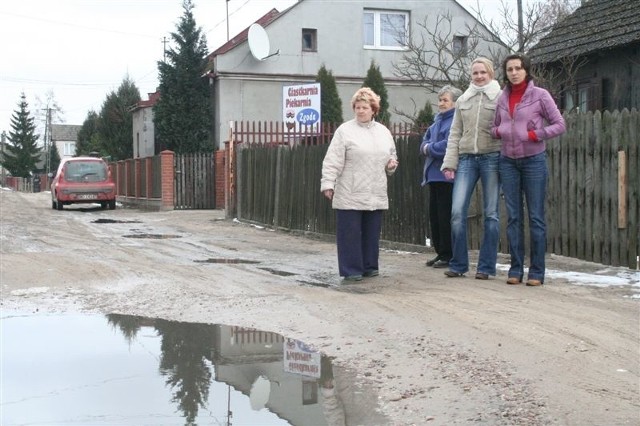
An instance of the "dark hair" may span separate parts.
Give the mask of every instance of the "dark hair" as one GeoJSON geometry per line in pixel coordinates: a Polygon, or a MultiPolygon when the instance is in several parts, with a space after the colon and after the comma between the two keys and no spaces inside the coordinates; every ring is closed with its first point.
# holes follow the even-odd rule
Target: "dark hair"
{"type": "Polygon", "coordinates": [[[525,55],[520,53],[516,53],[507,56],[503,61],[502,66],[503,80],[505,84],[510,86],[511,84],[508,78],[506,69],[508,61],[513,60],[519,59],[526,73],[525,81],[528,82],[534,79],[531,73],[531,60],[525,55]]]}

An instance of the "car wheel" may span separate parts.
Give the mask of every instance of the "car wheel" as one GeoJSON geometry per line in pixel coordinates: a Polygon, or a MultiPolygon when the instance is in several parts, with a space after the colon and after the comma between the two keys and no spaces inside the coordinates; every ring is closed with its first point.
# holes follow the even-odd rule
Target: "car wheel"
{"type": "Polygon", "coordinates": [[[57,201],[56,206],[57,210],[63,210],[63,205],[61,201],[57,201]]]}
{"type": "Polygon", "coordinates": [[[106,209],[107,207],[107,202],[101,202],[100,205],[101,205],[101,209],[106,209]]]}
{"type": "Polygon", "coordinates": [[[116,208],[116,202],[115,200],[111,200],[108,202],[108,206],[110,210],[115,210],[116,208]]]}
{"type": "Polygon", "coordinates": [[[55,209],[53,210],[57,209],[57,204],[53,199],[52,202],[52,209],[55,209]]]}

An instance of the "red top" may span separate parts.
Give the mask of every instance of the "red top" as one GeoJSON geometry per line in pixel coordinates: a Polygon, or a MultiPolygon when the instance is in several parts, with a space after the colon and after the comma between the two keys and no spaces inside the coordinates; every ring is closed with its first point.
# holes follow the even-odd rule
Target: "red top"
{"type": "Polygon", "coordinates": [[[521,83],[513,85],[511,85],[511,90],[509,94],[509,108],[510,114],[513,118],[513,113],[516,105],[520,102],[526,89],[528,83],[526,80],[521,83]]]}
{"type": "MultiPolygon", "coordinates": [[[[528,83],[525,79],[524,81],[518,84],[511,84],[511,90],[509,94],[509,111],[512,119],[515,107],[521,100],[528,85],[528,83]]],[[[536,134],[534,130],[529,130],[528,135],[529,139],[533,141],[537,141],[538,139],[536,134]]]]}

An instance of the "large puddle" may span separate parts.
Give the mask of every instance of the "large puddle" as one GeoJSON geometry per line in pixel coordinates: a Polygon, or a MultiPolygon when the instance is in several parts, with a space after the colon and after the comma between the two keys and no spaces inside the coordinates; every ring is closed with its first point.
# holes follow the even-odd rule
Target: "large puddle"
{"type": "Polygon", "coordinates": [[[385,418],[376,412],[376,396],[355,386],[352,374],[345,369],[334,368],[330,359],[299,341],[274,333],[232,326],[177,322],[124,315],[60,315],[26,314],[3,311],[1,323],[1,382],[0,425],[306,425],[347,425],[352,418],[360,424],[386,424],[385,418]]]}

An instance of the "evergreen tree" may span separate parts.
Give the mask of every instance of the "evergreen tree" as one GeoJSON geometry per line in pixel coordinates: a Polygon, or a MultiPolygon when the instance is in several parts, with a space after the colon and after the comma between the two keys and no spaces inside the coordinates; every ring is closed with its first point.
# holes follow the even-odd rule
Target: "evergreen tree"
{"type": "Polygon", "coordinates": [[[427,101],[424,108],[418,112],[418,114],[414,120],[413,124],[414,126],[414,131],[415,131],[421,134],[433,123],[434,117],[433,109],[431,103],[427,101]]]}
{"type": "Polygon", "coordinates": [[[9,142],[5,148],[4,157],[2,160],[2,164],[12,176],[19,177],[30,177],[30,174],[37,171],[37,164],[41,157],[41,149],[37,145],[39,135],[35,134],[36,127],[34,123],[34,118],[31,116],[25,94],[22,93],[19,105],[19,109],[14,111],[11,121],[11,128],[8,138],[9,142]]]}
{"type": "Polygon", "coordinates": [[[93,152],[97,152],[101,156],[107,156],[109,155],[105,150],[101,142],[99,130],[100,126],[100,118],[95,111],[91,110],[88,113],[77,136],[76,153],[78,155],[88,155],[93,152]]]}
{"type": "Polygon", "coordinates": [[[380,109],[376,117],[376,121],[388,126],[390,122],[390,117],[388,96],[383,77],[378,65],[377,67],[372,59],[370,67],[368,71],[362,87],[368,87],[374,91],[381,98],[380,103],[380,109]]]}
{"type": "Polygon", "coordinates": [[[212,110],[207,79],[200,77],[206,72],[207,56],[206,38],[194,20],[192,0],[183,0],[184,13],[177,26],[176,32],[171,33],[171,38],[177,49],[170,48],[166,53],[166,62],[158,62],[160,86],[160,98],[154,107],[154,120],[156,136],[162,145],[177,153],[191,153],[211,151],[213,147],[212,138],[212,110]]]}
{"type": "Polygon", "coordinates": [[[51,172],[55,174],[60,164],[61,160],[58,150],[55,144],[51,144],[49,148],[49,154],[50,172],[51,172]]]}
{"type": "Polygon", "coordinates": [[[326,123],[342,123],[343,121],[341,100],[339,96],[335,79],[333,76],[331,71],[328,71],[324,65],[322,65],[316,78],[316,82],[319,82],[321,86],[321,113],[322,121],[326,123]]]}
{"type": "Polygon", "coordinates": [[[98,130],[100,147],[97,151],[104,155],[110,156],[114,160],[123,160],[133,157],[133,128],[131,108],[137,104],[141,99],[139,90],[130,79],[126,77],[116,92],[112,92],[108,95],[102,106],[98,123],[98,130]]]}

